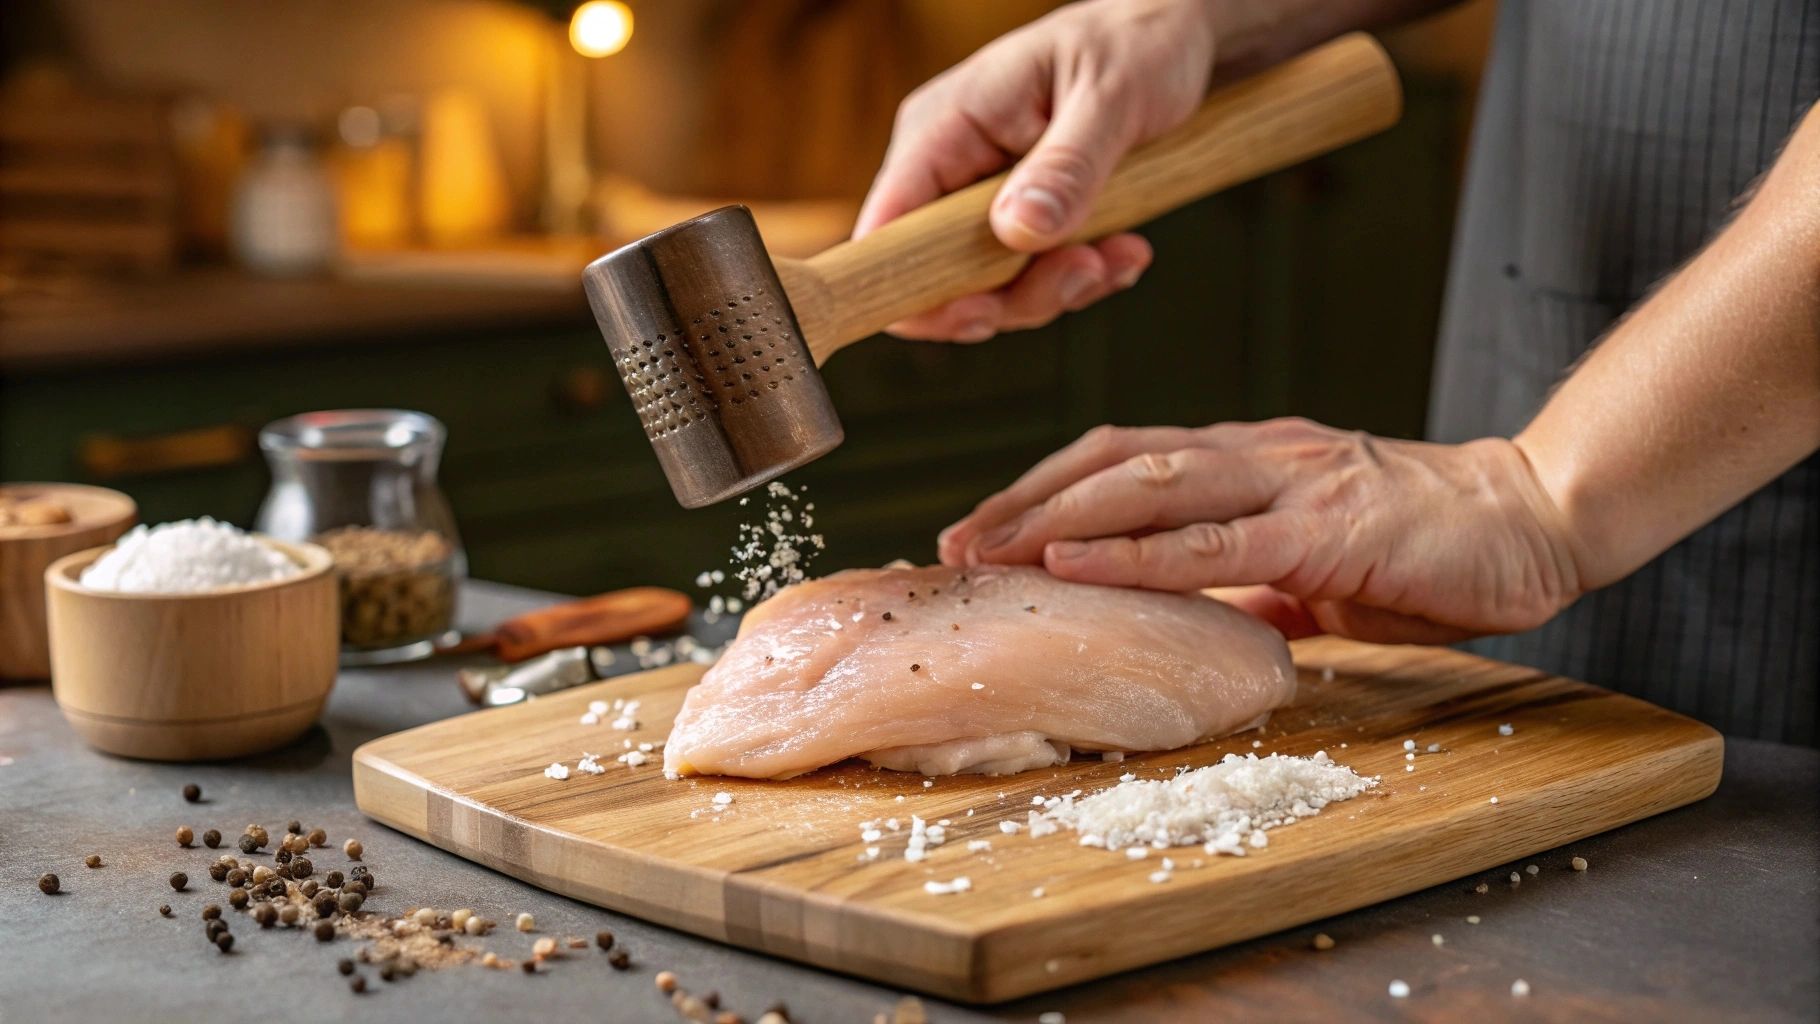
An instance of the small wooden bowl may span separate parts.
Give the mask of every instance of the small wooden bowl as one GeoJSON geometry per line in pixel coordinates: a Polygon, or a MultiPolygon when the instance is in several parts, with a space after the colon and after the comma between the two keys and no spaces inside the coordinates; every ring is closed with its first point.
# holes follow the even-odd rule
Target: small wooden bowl
{"type": "Polygon", "coordinates": [[[50,657],[47,633],[44,571],[63,556],[114,541],[133,526],[137,517],[136,503],[125,494],[99,487],[51,483],[23,483],[0,486],[0,495],[20,500],[50,499],[71,512],[71,522],[30,526],[0,526],[0,679],[47,679],[50,675],[50,657]]]}
{"type": "Polygon", "coordinates": [[[258,539],[294,559],[305,571],[286,580],[187,594],[149,594],[96,591],[79,585],[80,573],[109,549],[98,548],[63,557],[46,570],[53,690],[67,721],[86,742],[103,751],[138,758],[177,761],[225,759],[268,751],[296,739],[316,720],[336,678],[339,647],[339,608],[331,555],[320,546],[280,542],[263,536],[258,539]]]}

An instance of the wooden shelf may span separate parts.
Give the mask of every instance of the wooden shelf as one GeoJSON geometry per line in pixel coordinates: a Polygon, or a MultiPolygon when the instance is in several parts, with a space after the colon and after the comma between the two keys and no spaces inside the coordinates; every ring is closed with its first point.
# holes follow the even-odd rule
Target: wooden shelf
{"type": "Polygon", "coordinates": [[[589,323],[587,305],[579,284],[568,290],[423,286],[349,282],[332,278],[267,279],[223,269],[184,271],[169,277],[131,282],[70,280],[18,288],[0,298],[0,372],[35,371],[156,361],[218,353],[345,344],[373,337],[458,330],[589,323]]]}

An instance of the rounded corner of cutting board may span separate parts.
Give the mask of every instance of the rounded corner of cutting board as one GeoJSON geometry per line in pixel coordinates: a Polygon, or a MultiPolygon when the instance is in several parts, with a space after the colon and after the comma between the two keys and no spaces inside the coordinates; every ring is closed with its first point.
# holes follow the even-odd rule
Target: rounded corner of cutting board
{"type": "Polygon", "coordinates": [[[357,808],[368,817],[421,838],[428,839],[428,807],[430,791],[426,781],[400,767],[384,756],[384,744],[389,737],[382,737],[360,745],[352,755],[352,778],[357,808]]]}

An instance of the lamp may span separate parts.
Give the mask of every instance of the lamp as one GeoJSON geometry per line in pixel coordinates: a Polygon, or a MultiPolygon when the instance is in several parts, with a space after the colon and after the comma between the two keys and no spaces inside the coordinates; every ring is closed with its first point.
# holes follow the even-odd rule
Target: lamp
{"type": "Polygon", "coordinates": [[[619,52],[629,42],[633,29],[633,15],[631,9],[620,0],[588,0],[574,11],[569,24],[569,38],[574,50],[586,57],[605,57],[619,52]]]}

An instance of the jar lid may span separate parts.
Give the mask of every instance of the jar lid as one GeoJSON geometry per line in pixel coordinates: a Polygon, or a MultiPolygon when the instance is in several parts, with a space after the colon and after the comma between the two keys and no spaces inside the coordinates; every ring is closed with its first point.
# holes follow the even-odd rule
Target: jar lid
{"type": "Polygon", "coordinates": [[[434,417],[417,411],[385,409],[346,409],[304,413],[269,423],[259,432],[261,450],[304,458],[347,459],[394,459],[411,452],[440,450],[446,436],[446,428],[434,417]]]}

